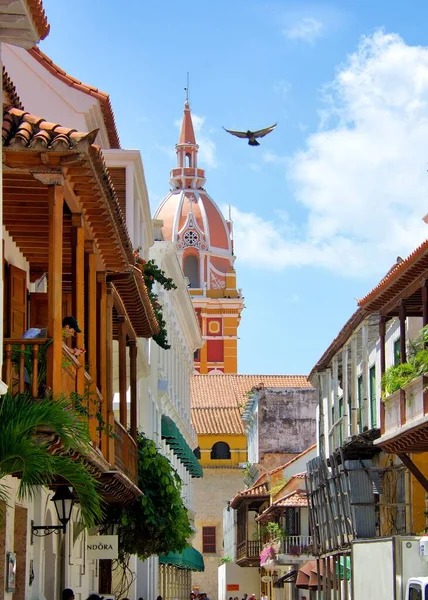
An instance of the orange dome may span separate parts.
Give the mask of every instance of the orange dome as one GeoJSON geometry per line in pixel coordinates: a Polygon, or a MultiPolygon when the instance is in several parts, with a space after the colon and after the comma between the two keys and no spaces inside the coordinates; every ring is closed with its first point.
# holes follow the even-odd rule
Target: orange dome
{"type": "Polygon", "coordinates": [[[189,103],[184,104],[184,113],[179,142],[176,146],[177,165],[171,172],[170,182],[173,189],[169,192],[156,211],[154,219],[163,220],[163,234],[165,240],[175,242],[182,259],[184,272],[194,272],[196,276],[188,278],[198,283],[194,287],[221,290],[226,288],[226,274],[232,270],[234,261],[231,222],[226,221],[219,208],[203,187],[205,183],[205,171],[197,167],[198,147],[195,138],[189,103]],[[193,263],[193,267],[184,263],[193,263]],[[187,260],[190,255],[195,258],[187,260]]]}
{"type": "Polygon", "coordinates": [[[212,250],[216,254],[216,250],[220,250],[221,254],[232,255],[232,245],[229,227],[219,208],[206,192],[201,190],[184,190],[180,189],[171,191],[160,205],[155,214],[155,218],[163,221],[164,239],[176,242],[179,250],[183,250],[187,245],[202,251],[212,250]]]}

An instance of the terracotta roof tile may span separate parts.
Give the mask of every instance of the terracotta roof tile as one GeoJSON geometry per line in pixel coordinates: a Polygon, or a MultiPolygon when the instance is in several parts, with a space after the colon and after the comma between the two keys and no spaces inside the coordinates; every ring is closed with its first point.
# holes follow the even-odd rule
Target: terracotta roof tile
{"type": "Polygon", "coordinates": [[[302,490],[295,490],[274,502],[259,515],[256,519],[256,521],[262,521],[266,519],[266,517],[274,513],[282,512],[282,508],[293,507],[308,507],[308,502],[307,495],[306,491],[302,490]]]}
{"type": "Polygon", "coordinates": [[[50,26],[47,19],[43,6],[42,0],[25,0],[33,21],[38,34],[41,40],[45,39],[48,34],[50,30],[50,26]]]}
{"type": "Polygon", "coordinates": [[[255,387],[284,388],[312,388],[306,376],[296,375],[247,375],[233,374],[207,375],[194,375],[191,380],[191,392],[192,422],[197,434],[244,434],[245,430],[241,418],[241,413],[246,400],[246,394],[255,387]]]}
{"type": "Polygon", "coordinates": [[[264,498],[264,497],[268,498],[269,494],[268,488],[267,484],[265,482],[258,484],[254,485],[250,488],[236,494],[230,504],[231,508],[236,508],[240,504],[243,499],[248,498],[264,498]]]}
{"type": "Polygon", "coordinates": [[[239,408],[226,408],[220,407],[218,408],[206,408],[196,409],[192,411],[192,423],[195,430],[198,434],[214,435],[216,434],[235,435],[244,434],[244,430],[240,415],[239,408]]]}
{"type": "MultiPolygon", "coordinates": [[[[415,249],[405,260],[396,263],[385,276],[368,294],[358,301],[359,307],[369,307],[376,299],[377,303],[373,306],[373,310],[377,309],[378,305],[391,299],[391,293],[397,293],[409,285],[408,278],[401,280],[401,276],[406,273],[406,275],[410,274],[411,269],[415,267],[415,277],[420,274],[417,270],[418,262],[428,257],[428,240],[425,240],[422,244],[415,249]]],[[[426,270],[426,265],[424,262],[423,270],[426,270]]]]}
{"type": "Polygon", "coordinates": [[[70,150],[78,146],[82,141],[88,145],[92,144],[97,134],[97,130],[90,132],[79,132],[74,129],[64,128],[55,123],[50,123],[25,111],[11,107],[4,112],[2,130],[3,146],[13,147],[15,145],[31,148],[41,145],[48,149],[70,150]]]}
{"type": "Polygon", "coordinates": [[[115,122],[114,114],[112,108],[109,95],[93,86],[88,85],[70,75],[57,65],[44,53],[36,46],[27,51],[35,58],[35,59],[51,73],[60,80],[69,86],[79,90],[98,99],[100,102],[102,112],[111,148],[117,149],[120,148],[120,142],[115,122]]]}
{"type": "Polygon", "coordinates": [[[6,71],[3,65],[3,91],[7,93],[8,99],[13,107],[22,110],[24,108],[20,99],[18,95],[14,84],[6,71]]]}

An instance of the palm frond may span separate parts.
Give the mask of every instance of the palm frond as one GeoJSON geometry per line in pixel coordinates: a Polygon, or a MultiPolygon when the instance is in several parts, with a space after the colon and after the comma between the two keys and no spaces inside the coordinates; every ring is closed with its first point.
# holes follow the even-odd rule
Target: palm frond
{"type": "Polygon", "coordinates": [[[103,512],[102,501],[98,491],[100,486],[93,476],[87,470],[82,462],[72,461],[68,456],[52,456],[56,472],[63,478],[70,483],[73,488],[76,499],[79,502],[82,520],[87,527],[92,527],[98,523],[103,517],[103,512]]]}
{"type": "MultiPolygon", "coordinates": [[[[35,400],[27,394],[19,394],[13,397],[9,393],[0,399],[0,479],[13,474],[19,475],[20,479],[18,490],[19,498],[32,497],[39,486],[49,486],[57,475],[64,478],[74,489],[81,506],[82,518],[86,526],[92,526],[102,515],[101,499],[98,493],[98,484],[81,461],[77,461],[67,455],[55,456],[50,453],[47,441],[40,435],[40,429],[46,427],[60,438],[65,450],[71,449],[76,451],[82,456],[88,453],[90,448],[90,440],[87,424],[73,411],[72,402],[69,398],[35,400]]],[[[7,500],[9,495],[7,488],[0,486],[0,500],[7,500]]]]}

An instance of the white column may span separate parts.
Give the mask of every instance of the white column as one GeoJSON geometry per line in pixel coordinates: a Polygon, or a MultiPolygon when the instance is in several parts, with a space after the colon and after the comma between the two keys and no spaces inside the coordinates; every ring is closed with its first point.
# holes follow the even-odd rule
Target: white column
{"type": "Polygon", "coordinates": [[[369,426],[369,410],[370,406],[369,399],[368,365],[368,324],[366,320],[362,325],[361,331],[362,335],[362,384],[363,391],[362,398],[362,406],[361,417],[362,423],[361,425],[363,430],[365,426],[369,426]]]}
{"type": "Polygon", "coordinates": [[[343,401],[343,438],[344,440],[349,437],[349,425],[350,421],[349,408],[349,404],[348,400],[349,394],[348,366],[348,347],[349,346],[345,345],[342,350],[342,379],[343,401]]]}

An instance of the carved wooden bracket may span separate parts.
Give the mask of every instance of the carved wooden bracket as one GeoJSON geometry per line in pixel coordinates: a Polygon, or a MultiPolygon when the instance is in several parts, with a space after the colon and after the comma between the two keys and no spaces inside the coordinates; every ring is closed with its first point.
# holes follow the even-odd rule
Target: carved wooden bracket
{"type": "Polygon", "coordinates": [[[49,186],[64,186],[64,176],[59,173],[45,173],[33,172],[32,174],[35,179],[40,182],[44,185],[49,186]]]}

